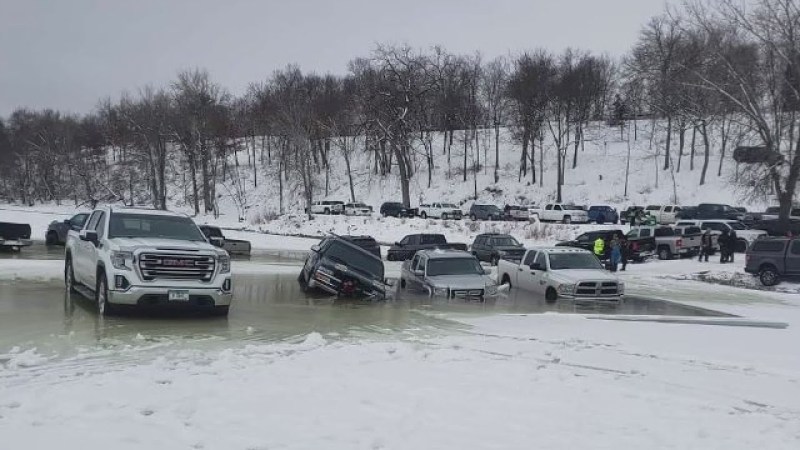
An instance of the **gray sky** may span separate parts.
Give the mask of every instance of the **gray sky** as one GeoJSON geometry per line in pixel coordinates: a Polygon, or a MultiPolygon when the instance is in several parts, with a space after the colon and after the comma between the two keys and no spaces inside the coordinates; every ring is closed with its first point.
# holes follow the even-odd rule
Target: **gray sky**
{"type": "Polygon", "coordinates": [[[116,97],[125,90],[133,92],[147,84],[166,85],[181,68],[206,67],[214,79],[238,95],[249,83],[267,78],[274,70],[296,62],[305,71],[344,73],[350,58],[367,55],[377,42],[406,43],[419,48],[440,44],[453,53],[481,52],[484,58],[541,47],[557,51],[570,46],[619,56],[633,45],[640,28],[650,17],[663,11],[665,0],[315,0],[215,0],[0,0],[0,116],[7,116],[15,107],[53,108],[80,113],[90,111],[101,97],[116,97]]]}

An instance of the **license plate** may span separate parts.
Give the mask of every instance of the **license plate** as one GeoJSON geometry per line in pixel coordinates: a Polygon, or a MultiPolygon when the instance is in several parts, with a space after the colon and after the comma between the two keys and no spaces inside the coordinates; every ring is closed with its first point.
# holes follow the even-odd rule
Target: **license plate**
{"type": "Polygon", "coordinates": [[[174,301],[185,302],[189,301],[189,291],[185,290],[169,290],[168,293],[169,301],[174,301]]]}

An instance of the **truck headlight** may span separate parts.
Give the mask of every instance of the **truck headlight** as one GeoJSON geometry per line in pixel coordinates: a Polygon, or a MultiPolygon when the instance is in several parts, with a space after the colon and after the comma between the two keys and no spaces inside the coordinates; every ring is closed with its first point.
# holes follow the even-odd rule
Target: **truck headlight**
{"type": "Polygon", "coordinates": [[[218,263],[220,267],[220,273],[229,273],[230,271],[230,259],[229,255],[219,255],[217,259],[218,263]]]}
{"type": "Polygon", "coordinates": [[[557,292],[560,294],[569,295],[573,294],[575,288],[575,284],[562,284],[557,287],[557,292]]]}
{"type": "Polygon", "coordinates": [[[445,287],[434,287],[433,290],[433,295],[436,296],[440,296],[447,297],[449,293],[449,289],[445,287]]]}
{"type": "Polygon", "coordinates": [[[114,268],[118,270],[131,270],[133,258],[133,253],[129,251],[112,251],[110,256],[111,262],[114,268]]]}

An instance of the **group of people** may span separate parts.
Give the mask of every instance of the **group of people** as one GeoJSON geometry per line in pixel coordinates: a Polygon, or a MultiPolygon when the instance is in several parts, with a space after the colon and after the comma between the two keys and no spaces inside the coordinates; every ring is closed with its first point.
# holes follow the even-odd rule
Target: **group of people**
{"type": "MultiPolygon", "coordinates": [[[[725,263],[734,262],[734,255],[738,239],[737,235],[735,230],[723,230],[722,234],[718,238],[718,242],[720,250],[720,263],[725,263]]],[[[703,262],[708,262],[710,253],[713,253],[713,240],[710,229],[706,229],[702,236],[701,247],[698,261],[703,262]]]]}
{"type": "Polygon", "coordinates": [[[611,272],[616,272],[621,264],[621,271],[625,271],[630,257],[630,247],[628,239],[624,236],[614,236],[612,240],[608,243],[609,248],[607,250],[605,241],[602,237],[598,237],[594,242],[593,253],[601,260],[608,260],[607,267],[611,272]]]}

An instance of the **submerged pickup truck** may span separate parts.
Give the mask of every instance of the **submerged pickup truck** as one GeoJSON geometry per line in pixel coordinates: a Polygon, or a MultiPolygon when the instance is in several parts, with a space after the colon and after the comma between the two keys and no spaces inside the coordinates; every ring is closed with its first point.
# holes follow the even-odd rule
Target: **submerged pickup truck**
{"type": "Polygon", "coordinates": [[[244,240],[229,239],[225,237],[222,231],[219,227],[208,225],[200,225],[200,229],[212,245],[223,249],[231,255],[249,256],[251,253],[251,243],[244,240]]]}
{"type": "Polygon", "coordinates": [[[691,234],[687,233],[683,234],[677,234],[673,228],[665,226],[641,226],[633,227],[627,234],[628,240],[655,237],[656,251],[659,259],[664,260],[668,260],[677,257],[698,255],[702,242],[702,235],[699,233],[691,234]]]}
{"type": "Polygon", "coordinates": [[[448,243],[444,235],[440,234],[412,234],[404,237],[401,241],[397,242],[388,250],[387,257],[388,261],[404,261],[412,258],[416,252],[420,250],[443,249],[450,249],[467,251],[467,244],[457,243],[448,243]]]}
{"type": "Polygon", "coordinates": [[[312,247],[297,278],[302,290],[315,289],[325,293],[342,297],[371,297],[384,298],[386,294],[386,282],[384,278],[384,265],[379,257],[348,240],[338,236],[331,235],[312,247]]]}
{"type": "Polygon", "coordinates": [[[188,216],[160,210],[106,207],[93,211],[84,227],[80,231],[70,230],[67,238],[64,271],[66,289],[70,292],[77,292],[93,300],[100,315],[112,314],[124,306],[198,309],[217,315],[227,315],[233,296],[230,258],[227,252],[210,244],[198,227],[188,216]]]}
{"type": "Polygon", "coordinates": [[[599,261],[591,252],[581,249],[561,247],[528,249],[520,263],[501,259],[498,265],[498,278],[501,284],[542,295],[549,304],[560,299],[619,302],[624,296],[624,284],[613,275],[604,269],[599,261]]]}

